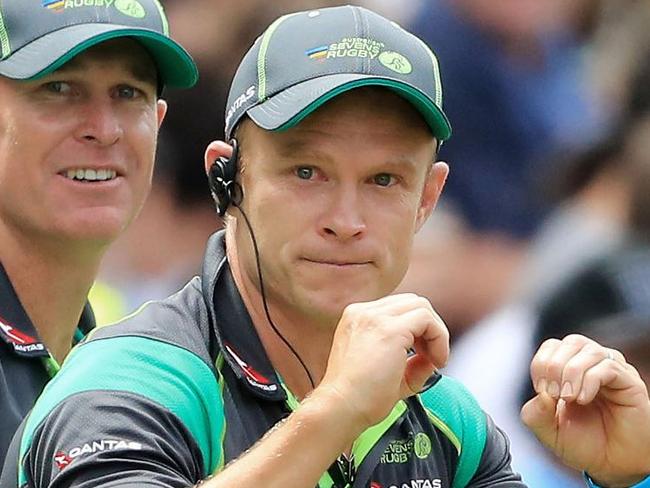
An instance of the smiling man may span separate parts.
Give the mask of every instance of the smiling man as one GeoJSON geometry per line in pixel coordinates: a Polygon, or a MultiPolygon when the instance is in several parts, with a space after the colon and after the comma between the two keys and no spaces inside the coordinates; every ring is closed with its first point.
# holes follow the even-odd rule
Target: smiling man
{"type": "Polygon", "coordinates": [[[197,77],[195,65],[187,53],[168,36],[166,19],[157,0],[86,2],[34,0],[3,0],[0,4],[0,412],[0,461],[4,456],[16,428],[72,346],[93,326],[93,317],[86,298],[106,248],[119,235],[139,211],[149,191],[158,130],[168,107],[159,96],[163,86],[191,87],[197,77]]]}
{"type": "MultiPolygon", "coordinates": [[[[397,25],[365,9],[349,6],[286,15],[273,23],[246,54],[233,80],[226,116],[226,141],[211,142],[206,151],[205,166],[220,215],[226,215],[226,231],[215,234],[208,243],[202,274],[169,299],[149,304],[127,320],[100,330],[76,349],[34,408],[9,456],[2,479],[6,486],[39,487],[120,486],[278,488],[403,488],[524,487],[519,477],[511,471],[507,439],[460,384],[436,373],[449,354],[448,331],[427,300],[412,294],[391,295],[406,271],[413,236],[432,212],[448,175],[448,165],[435,160],[439,144],[451,135],[443,109],[436,57],[423,43],[397,25]]],[[[591,391],[598,377],[585,381],[591,391]]],[[[606,360],[605,348],[593,347],[606,360]]]]}

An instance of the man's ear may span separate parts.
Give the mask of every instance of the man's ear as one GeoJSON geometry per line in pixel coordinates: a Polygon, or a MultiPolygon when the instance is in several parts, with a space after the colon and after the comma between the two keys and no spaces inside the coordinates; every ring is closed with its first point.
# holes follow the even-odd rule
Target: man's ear
{"type": "Polygon", "coordinates": [[[232,146],[221,140],[217,140],[210,143],[207,147],[205,151],[204,161],[205,169],[206,174],[209,174],[210,169],[216,160],[221,157],[229,158],[232,154],[233,150],[232,146]]]}
{"type": "Polygon", "coordinates": [[[449,166],[444,162],[440,161],[433,164],[428,173],[423,190],[416,218],[416,231],[418,231],[426,221],[436,205],[444,187],[449,171],[449,166]]]}
{"type": "Polygon", "coordinates": [[[157,118],[158,129],[159,131],[167,112],[168,106],[166,101],[162,99],[158,99],[156,102],[157,118]]]}

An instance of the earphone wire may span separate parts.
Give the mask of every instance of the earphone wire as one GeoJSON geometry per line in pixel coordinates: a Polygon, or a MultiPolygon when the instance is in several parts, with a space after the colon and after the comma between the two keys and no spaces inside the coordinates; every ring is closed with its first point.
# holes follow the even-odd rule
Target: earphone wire
{"type": "Polygon", "coordinates": [[[246,214],[236,201],[232,201],[232,204],[240,211],[243,216],[252,240],[255,256],[262,299],[266,317],[273,331],[277,335],[299,362],[306,374],[313,390],[315,387],[315,383],[309,370],[304,362],[298,353],[288,340],[281,333],[272,320],[268,307],[263,279],[262,274],[258,247],[252,227],[246,214]]]}

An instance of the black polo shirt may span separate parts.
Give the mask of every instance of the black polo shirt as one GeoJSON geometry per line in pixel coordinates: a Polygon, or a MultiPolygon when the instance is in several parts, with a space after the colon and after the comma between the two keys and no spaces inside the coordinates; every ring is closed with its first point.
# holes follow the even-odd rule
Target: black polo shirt
{"type": "MultiPolygon", "coordinates": [[[[182,290],[166,300],[148,303],[139,312],[114,325],[99,329],[70,354],[63,368],[42,395],[22,428],[22,444],[15,443],[7,456],[0,483],[1,488],[29,488],[98,486],[186,488],[195,484],[236,459],[297,406],[297,401],[280,379],[267,355],[232,277],[226,257],[224,235],[221,231],[209,240],[202,276],[193,278],[182,290]]],[[[461,385],[444,376],[419,395],[399,402],[385,420],[365,431],[353,444],[351,458],[334,464],[319,480],[318,488],[484,488],[525,488],[518,475],[512,473],[506,438],[461,385]]]]}
{"type": "MultiPolygon", "coordinates": [[[[0,467],[3,462],[11,440],[19,424],[31,408],[47,382],[55,372],[56,366],[44,345],[39,338],[36,330],[24,309],[1,263],[0,266],[0,434],[0,467]]],[[[94,316],[88,303],[81,316],[78,332],[75,336],[75,342],[87,332],[94,327],[94,316]]]]}

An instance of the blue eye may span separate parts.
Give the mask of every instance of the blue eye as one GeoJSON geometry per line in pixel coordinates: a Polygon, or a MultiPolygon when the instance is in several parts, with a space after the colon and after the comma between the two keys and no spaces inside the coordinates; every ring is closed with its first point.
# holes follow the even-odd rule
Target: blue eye
{"type": "Polygon", "coordinates": [[[312,178],[314,173],[314,169],[310,167],[298,167],[296,170],[296,175],[301,179],[308,180],[312,178]]]}
{"type": "Polygon", "coordinates": [[[386,187],[390,186],[393,181],[393,176],[387,173],[382,173],[375,175],[373,178],[374,183],[380,186],[386,187]]]}
{"type": "Polygon", "coordinates": [[[131,99],[136,97],[139,91],[135,88],[127,85],[121,85],[117,90],[118,96],[121,98],[131,99]]]}
{"type": "Polygon", "coordinates": [[[71,88],[69,84],[65,82],[59,81],[53,81],[45,84],[45,88],[50,92],[60,94],[69,92],[71,88]]]}

